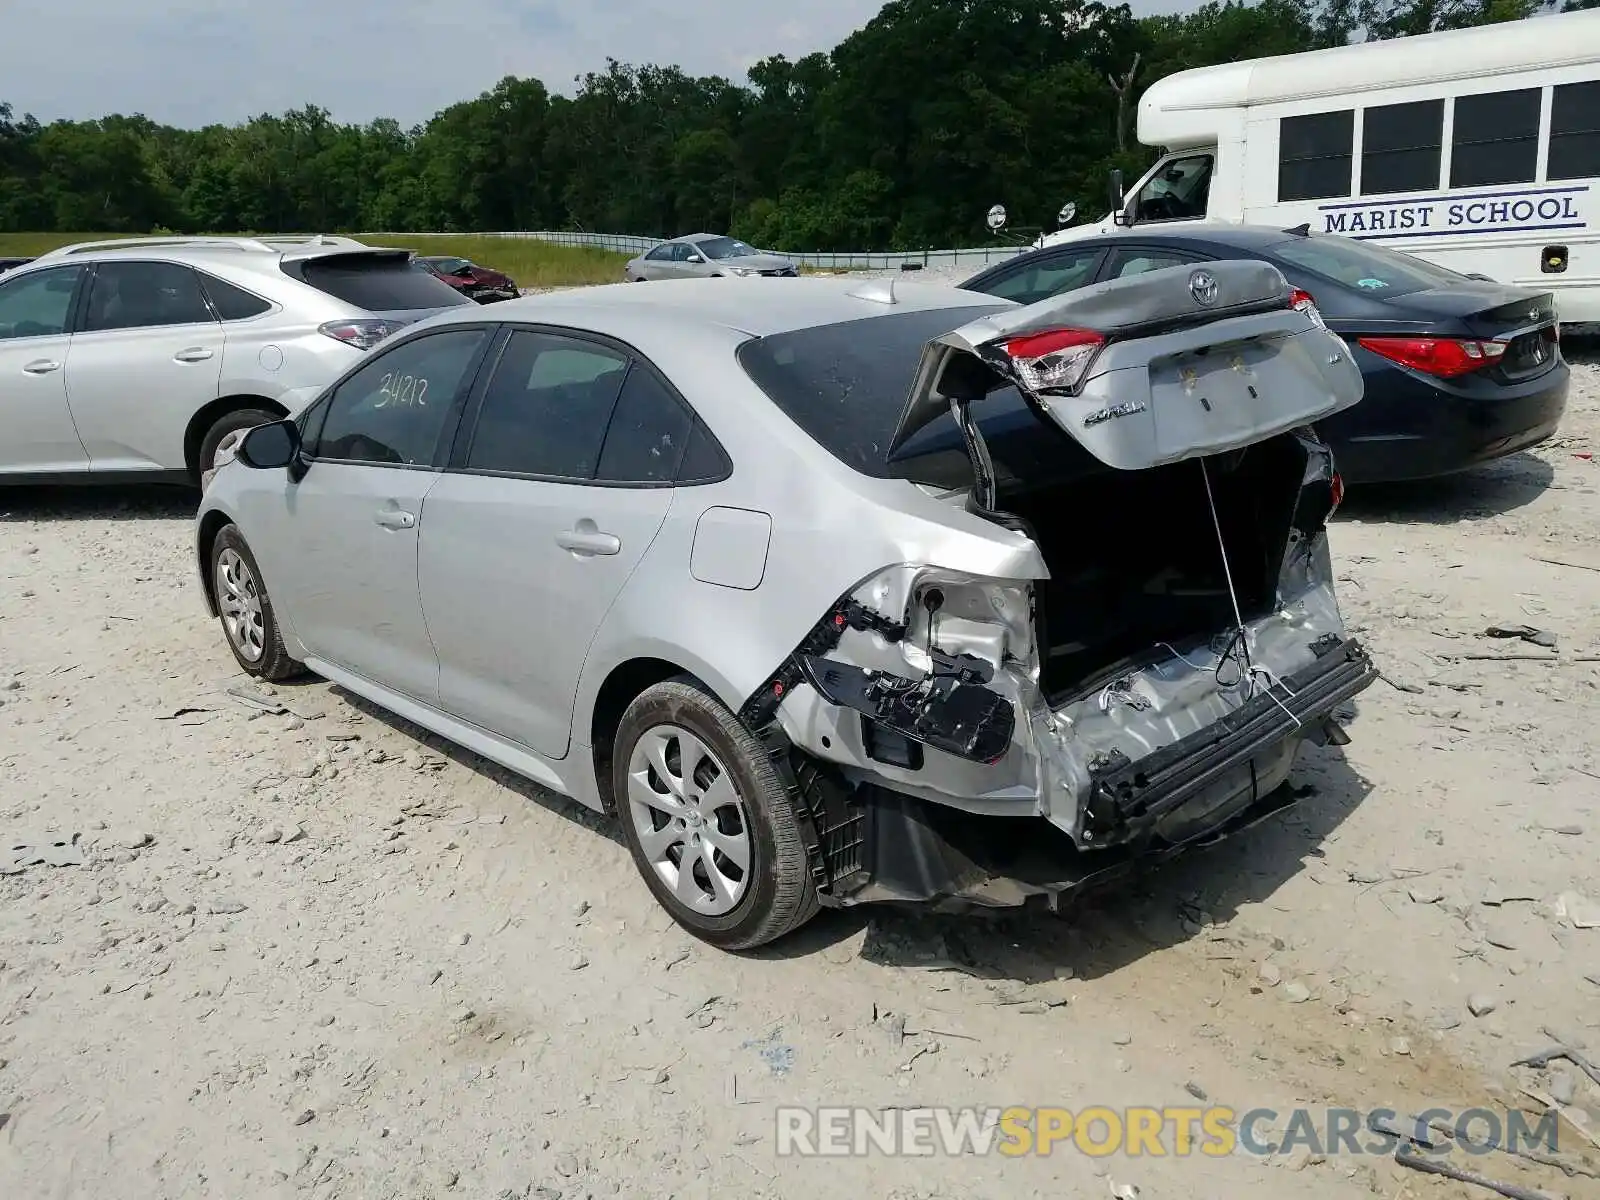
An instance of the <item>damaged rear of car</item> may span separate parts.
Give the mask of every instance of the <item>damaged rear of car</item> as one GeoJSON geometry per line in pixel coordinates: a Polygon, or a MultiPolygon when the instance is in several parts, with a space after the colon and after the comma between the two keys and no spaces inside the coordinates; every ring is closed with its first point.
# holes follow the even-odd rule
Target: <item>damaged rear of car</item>
{"type": "MultiPolygon", "coordinates": [[[[900,414],[854,465],[902,480],[1015,534],[1033,568],[1007,579],[913,557],[875,573],[844,594],[745,703],[739,717],[770,749],[798,811],[820,902],[907,901],[943,909],[1050,904],[1130,868],[1230,834],[1292,803],[1287,777],[1303,742],[1346,741],[1333,714],[1378,675],[1364,649],[1343,631],[1325,530],[1343,489],[1314,424],[1361,399],[1361,377],[1346,348],[1270,263],[1222,262],[1156,271],[1026,307],[1003,306],[925,342],[900,414]]],[[[738,360],[757,385],[790,415],[839,383],[817,329],[743,343],[738,360]]],[[[862,433],[809,428],[823,442],[862,433]]]]}

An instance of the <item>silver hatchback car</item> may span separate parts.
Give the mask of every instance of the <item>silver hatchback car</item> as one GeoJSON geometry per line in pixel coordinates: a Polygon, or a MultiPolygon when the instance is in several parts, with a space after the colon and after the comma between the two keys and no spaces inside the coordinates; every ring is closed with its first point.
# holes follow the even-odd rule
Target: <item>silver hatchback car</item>
{"type": "Polygon", "coordinates": [[[1324,527],[1342,493],[1328,452],[1307,424],[1358,401],[1362,382],[1347,350],[1267,263],[1222,263],[1152,272],[1027,307],[946,287],[835,280],[690,282],[666,292],[615,285],[441,315],[402,332],[296,418],[251,430],[204,497],[196,526],[197,566],[208,604],[245,672],[277,680],[306,668],[542,785],[615,816],[646,885],[679,923],[710,943],[736,950],[779,938],[824,906],[891,900],[952,908],[1058,902],[1137,863],[1217,838],[1294,802],[1286,781],[1302,741],[1346,741],[1332,714],[1375,679],[1376,667],[1342,628],[1324,527]]]}
{"type": "Polygon", "coordinates": [[[168,237],[83,243],[54,250],[0,276],[0,408],[6,424],[0,442],[0,482],[115,482],[150,478],[200,483],[246,428],[293,414],[383,337],[423,315],[472,302],[412,263],[410,251],[372,248],[345,237],[168,237]]]}

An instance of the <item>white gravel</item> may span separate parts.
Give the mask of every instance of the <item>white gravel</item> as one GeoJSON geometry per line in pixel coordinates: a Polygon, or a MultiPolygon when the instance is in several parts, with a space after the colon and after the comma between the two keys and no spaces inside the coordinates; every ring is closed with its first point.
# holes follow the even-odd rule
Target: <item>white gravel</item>
{"type": "MultiPolygon", "coordinates": [[[[80,840],[84,862],[0,876],[0,1197],[385,1197],[957,1197],[1096,1196],[1289,1198],[1448,1195],[1382,1159],[1289,1157],[1278,1170],[1245,1158],[1091,1158],[1067,1147],[1046,1158],[777,1160],[775,1104],[1193,1104],[1196,1091],[1231,1107],[1501,1105],[1552,1077],[1507,1065],[1558,1036],[1600,1047],[1600,930],[1574,927],[1600,894],[1600,662],[1600,582],[1600,559],[1600,426],[1600,367],[1581,365],[1563,435],[1533,453],[1436,485],[1352,495],[1334,534],[1347,612],[1401,690],[1380,684],[1356,701],[1349,748],[1306,751],[1297,779],[1312,791],[1294,812],[1063,918],[951,919],[828,913],[788,946],[740,959],[699,947],[656,907],[605,824],[316,681],[276,691],[290,713],[260,716],[225,694],[240,679],[191,578],[189,500],[147,490],[0,493],[0,834],[80,840]],[[1477,636],[1486,625],[1525,623],[1558,635],[1559,661],[1449,661],[1450,654],[1536,652],[1477,636]]],[[[1521,1170],[1499,1155],[1467,1166],[1578,1196],[1587,1181],[1521,1170]]],[[[1600,1127],[1600,1088],[1568,1071],[1554,1081],[1600,1127]]]]}

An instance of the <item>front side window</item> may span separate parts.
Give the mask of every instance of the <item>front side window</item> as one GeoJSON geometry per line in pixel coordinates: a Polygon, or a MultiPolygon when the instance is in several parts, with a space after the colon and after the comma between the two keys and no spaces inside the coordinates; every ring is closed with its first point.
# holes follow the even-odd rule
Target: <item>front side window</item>
{"type": "Polygon", "coordinates": [[[1531,182],[1536,178],[1540,108],[1540,89],[1518,90],[1457,97],[1454,103],[1453,140],[1450,179],[1451,187],[1468,187],[1531,182]]]}
{"type": "Polygon", "coordinates": [[[486,387],[466,459],[467,470],[577,480],[594,479],[608,426],[630,362],[626,356],[611,348],[572,338],[530,330],[513,331],[486,387]]]}
{"type": "Polygon", "coordinates": [[[1553,90],[1547,173],[1549,181],[1600,177],[1600,82],[1591,81],[1557,86],[1553,90]]]}
{"type": "Polygon", "coordinates": [[[1102,252],[1099,246],[1065,250],[1038,260],[978,288],[982,292],[1026,305],[1079,288],[1091,282],[1102,252]]]}
{"type": "Polygon", "coordinates": [[[1342,111],[1283,118],[1279,124],[1278,201],[1285,202],[1349,196],[1351,189],[1354,110],[1342,111]]]}
{"type": "Polygon", "coordinates": [[[80,266],[66,266],[32,272],[0,281],[0,340],[59,335],[67,332],[73,295],[82,270],[80,266]]]}
{"type": "Polygon", "coordinates": [[[205,300],[197,274],[192,268],[180,264],[153,262],[104,262],[95,267],[84,324],[85,332],[207,323],[215,320],[205,300]]]}
{"type": "Polygon", "coordinates": [[[1436,189],[1439,185],[1444,100],[1431,100],[1366,108],[1363,112],[1362,195],[1377,195],[1436,189]]]}
{"type": "Polygon", "coordinates": [[[313,457],[381,465],[428,466],[433,462],[453,404],[488,333],[482,328],[438,332],[409,340],[377,356],[341,384],[332,395],[315,446],[308,451],[313,457]]]}
{"type": "Polygon", "coordinates": [[[1200,219],[1206,215],[1213,164],[1211,155],[1197,155],[1173,160],[1161,167],[1141,188],[1135,202],[1135,220],[1139,222],[1200,219]]]}
{"type": "Polygon", "coordinates": [[[673,255],[673,247],[670,243],[657,246],[653,249],[645,256],[647,260],[656,261],[667,261],[672,259],[673,255]]]}

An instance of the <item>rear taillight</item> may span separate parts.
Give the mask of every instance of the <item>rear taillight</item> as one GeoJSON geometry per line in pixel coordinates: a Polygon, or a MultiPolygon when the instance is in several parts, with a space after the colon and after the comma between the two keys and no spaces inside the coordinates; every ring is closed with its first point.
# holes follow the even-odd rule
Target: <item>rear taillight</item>
{"type": "Polygon", "coordinates": [[[1005,342],[1005,352],[1012,361],[1023,387],[1031,392],[1072,391],[1081,383],[1090,365],[1105,343],[1104,335],[1086,330],[1062,329],[1014,337],[1005,342]]]}
{"type": "Polygon", "coordinates": [[[1290,296],[1289,306],[1307,315],[1319,326],[1326,328],[1325,323],[1317,307],[1311,294],[1301,289],[1293,289],[1290,296]]]}
{"type": "Polygon", "coordinates": [[[1345,489],[1341,475],[1335,470],[1330,481],[1330,493],[1331,505],[1326,519],[1330,519],[1340,506],[1345,494],[1345,489]]]}
{"type": "Polygon", "coordinates": [[[1499,360],[1506,353],[1506,343],[1497,341],[1447,338],[1363,337],[1358,339],[1360,345],[1372,352],[1399,364],[1437,377],[1448,378],[1467,374],[1499,360]]]}
{"type": "Polygon", "coordinates": [[[323,334],[363,351],[370,349],[384,338],[404,327],[405,322],[378,318],[363,318],[328,322],[319,326],[318,331],[323,334]]]}

